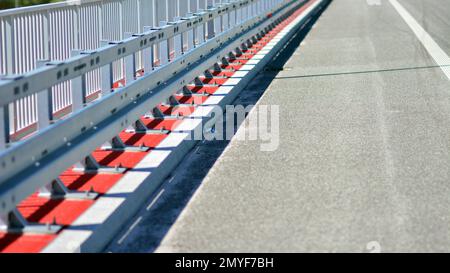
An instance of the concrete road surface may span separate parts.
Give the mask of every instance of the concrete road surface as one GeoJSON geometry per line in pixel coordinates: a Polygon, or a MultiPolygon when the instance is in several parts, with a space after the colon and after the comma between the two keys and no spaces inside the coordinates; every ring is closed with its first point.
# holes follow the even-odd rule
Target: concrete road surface
{"type": "MultiPolygon", "coordinates": [[[[163,238],[156,252],[365,252],[372,250],[386,252],[450,251],[450,81],[390,0],[335,0],[327,8],[303,42],[276,76],[259,101],[258,105],[280,105],[280,146],[275,152],[264,152],[260,150],[261,141],[232,141],[211,169],[191,199],[163,234],[163,238]]],[[[398,0],[399,4],[418,22],[446,54],[450,56],[450,2],[438,0],[398,0]]],[[[121,244],[113,243],[110,249],[114,251],[153,251],[154,235],[151,231],[157,225],[150,220],[156,213],[145,211],[137,216],[142,219],[123,237],[121,244]]],[[[179,181],[188,181],[189,176],[185,175],[179,181]]]]}

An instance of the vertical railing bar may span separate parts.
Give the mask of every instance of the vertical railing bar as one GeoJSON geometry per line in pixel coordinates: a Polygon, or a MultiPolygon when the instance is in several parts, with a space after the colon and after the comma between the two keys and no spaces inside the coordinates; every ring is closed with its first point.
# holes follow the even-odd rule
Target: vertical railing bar
{"type": "Polygon", "coordinates": [[[4,150],[7,148],[8,144],[10,141],[10,130],[9,126],[10,124],[10,120],[9,116],[10,112],[7,106],[0,106],[0,151],[4,150]]]}
{"type": "MultiPolygon", "coordinates": [[[[4,23],[5,47],[4,46],[5,52],[5,71],[8,76],[14,74],[15,66],[15,61],[14,57],[15,55],[14,48],[15,37],[13,16],[5,17],[4,23]]],[[[3,126],[5,130],[9,130],[6,136],[4,136],[6,142],[9,142],[9,134],[15,132],[16,128],[16,113],[15,109],[16,107],[16,103],[11,103],[8,107],[4,107],[2,115],[5,120],[3,126]]]]}
{"type": "Polygon", "coordinates": [[[160,1],[164,1],[165,7],[165,17],[164,21],[168,22],[172,20],[170,20],[169,3],[169,0],[162,0],[160,1]]]}

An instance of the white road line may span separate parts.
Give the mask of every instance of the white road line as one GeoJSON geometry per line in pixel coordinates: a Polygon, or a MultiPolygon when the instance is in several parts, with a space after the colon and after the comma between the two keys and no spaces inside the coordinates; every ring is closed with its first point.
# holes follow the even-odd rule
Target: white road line
{"type": "MultiPolygon", "coordinates": [[[[162,189],[157,195],[151,202],[147,207],[146,210],[149,211],[159,199],[165,191],[165,189],[162,189]]],[[[169,183],[174,179],[172,177],[169,183]]]]}
{"type": "Polygon", "coordinates": [[[397,0],[389,0],[390,2],[401,16],[415,34],[419,40],[437,64],[442,70],[450,81],[450,67],[448,66],[450,63],[450,58],[439,46],[427,32],[423,28],[411,15],[397,0]]]}
{"type": "Polygon", "coordinates": [[[123,236],[123,237],[120,238],[120,240],[118,240],[117,244],[119,244],[119,245],[123,243],[123,242],[130,234],[134,229],[142,220],[143,219],[142,216],[138,218],[127,231],[123,236]]]}

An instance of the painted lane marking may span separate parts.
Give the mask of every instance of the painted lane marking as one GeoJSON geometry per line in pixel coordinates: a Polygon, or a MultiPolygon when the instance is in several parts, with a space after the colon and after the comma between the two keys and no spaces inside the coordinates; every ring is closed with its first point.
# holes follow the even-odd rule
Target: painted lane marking
{"type": "Polygon", "coordinates": [[[430,55],[441,69],[450,81],[450,67],[448,66],[450,63],[450,58],[439,46],[433,39],[424,29],[412,16],[397,0],[389,0],[394,7],[403,19],[411,29],[422,44],[426,49],[430,55]]]}

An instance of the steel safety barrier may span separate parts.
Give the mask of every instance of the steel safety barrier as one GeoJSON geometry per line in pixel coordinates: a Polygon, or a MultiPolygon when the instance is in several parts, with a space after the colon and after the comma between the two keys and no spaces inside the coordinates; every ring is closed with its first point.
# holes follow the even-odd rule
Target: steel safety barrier
{"type": "MultiPolygon", "coordinates": [[[[83,0],[81,1],[69,1],[60,3],[8,10],[0,12],[0,75],[14,75],[24,73],[36,68],[42,60],[64,60],[70,57],[74,49],[82,50],[99,48],[103,40],[112,41],[123,40],[130,33],[142,32],[146,26],[152,27],[159,26],[161,22],[173,21],[178,17],[184,16],[190,12],[193,13],[225,1],[215,0],[104,0],[83,0]]],[[[38,117],[36,96],[28,96],[9,105],[10,127],[10,133],[14,139],[18,139],[35,130],[38,117]]],[[[56,115],[60,117],[68,113],[72,104],[71,91],[71,85],[67,82],[56,86],[52,87],[52,108],[56,115]]],[[[101,86],[100,71],[93,71],[86,76],[86,95],[91,99],[98,97],[101,86]]],[[[114,66],[113,78],[118,85],[123,78],[123,61],[118,61],[114,66]]],[[[142,69],[142,56],[138,55],[136,59],[138,68],[142,69]]]]}
{"type": "MultiPolygon", "coordinates": [[[[225,62],[232,52],[238,54],[250,40],[268,31],[275,22],[304,2],[293,0],[239,0],[212,5],[209,1],[162,1],[117,0],[105,1],[85,0],[0,12],[1,28],[1,61],[2,73],[8,74],[0,80],[0,226],[7,227],[22,220],[16,209],[17,204],[38,189],[53,187],[59,174],[72,165],[83,170],[102,168],[89,154],[106,143],[114,145],[119,133],[128,128],[137,130],[139,117],[147,113],[158,115],[154,110],[159,103],[169,100],[173,94],[184,91],[185,86],[216,63],[225,62]],[[36,128],[34,133],[18,140],[12,137],[20,128],[34,123],[36,128]],[[56,113],[69,105],[71,109],[62,118],[56,113]],[[31,33],[29,28],[36,27],[33,21],[44,28],[31,33]],[[57,42],[63,43],[58,54],[53,48],[57,42]],[[199,10],[182,17],[178,15],[195,9],[199,10]],[[20,52],[20,43],[27,44],[31,40],[20,52]],[[207,5],[207,9],[197,9],[203,4],[207,5]],[[16,129],[18,119],[24,119],[16,129]],[[159,3],[165,3],[165,8],[160,8],[159,3]],[[175,3],[171,11],[169,2],[175,3]],[[158,27],[146,27],[158,23],[158,27]],[[147,4],[153,8],[146,9],[147,4]]],[[[121,172],[120,168],[114,168],[106,171],[121,172]]]]}

